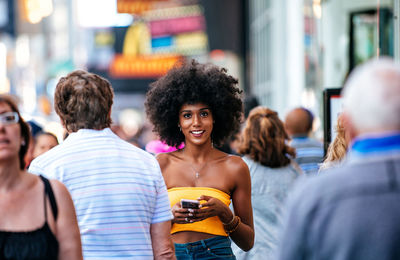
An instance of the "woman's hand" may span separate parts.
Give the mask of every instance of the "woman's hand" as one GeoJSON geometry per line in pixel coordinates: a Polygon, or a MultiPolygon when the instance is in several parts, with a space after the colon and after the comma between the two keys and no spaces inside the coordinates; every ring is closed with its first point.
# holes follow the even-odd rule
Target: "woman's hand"
{"type": "Polygon", "coordinates": [[[207,201],[201,204],[199,209],[186,208],[182,208],[179,201],[172,208],[172,212],[174,216],[173,223],[184,224],[196,222],[201,221],[207,218],[217,216],[220,218],[223,223],[228,223],[233,219],[233,215],[230,209],[223,202],[216,198],[209,196],[202,195],[198,200],[207,201]]]}
{"type": "Polygon", "coordinates": [[[194,222],[197,221],[193,219],[195,212],[194,214],[195,209],[183,208],[181,207],[180,202],[177,202],[172,208],[171,210],[174,217],[174,218],[171,223],[185,224],[194,222]]]}
{"type": "Polygon", "coordinates": [[[210,217],[218,216],[223,223],[228,223],[232,220],[233,216],[233,214],[229,208],[229,207],[225,205],[222,201],[216,198],[210,196],[202,195],[198,200],[202,200],[207,202],[201,204],[200,209],[197,209],[192,212],[193,216],[192,215],[191,220],[193,220],[193,222],[198,221],[200,221],[210,217]]]}

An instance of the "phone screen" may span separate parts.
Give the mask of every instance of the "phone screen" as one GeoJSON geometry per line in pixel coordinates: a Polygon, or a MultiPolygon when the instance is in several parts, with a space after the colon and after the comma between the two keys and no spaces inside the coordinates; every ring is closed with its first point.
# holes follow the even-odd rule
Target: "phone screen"
{"type": "Polygon", "coordinates": [[[199,201],[195,200],[193,200],[181,199],[181,207],[184,208],[189,208],[198,209],[200,204],[199,201]]]}

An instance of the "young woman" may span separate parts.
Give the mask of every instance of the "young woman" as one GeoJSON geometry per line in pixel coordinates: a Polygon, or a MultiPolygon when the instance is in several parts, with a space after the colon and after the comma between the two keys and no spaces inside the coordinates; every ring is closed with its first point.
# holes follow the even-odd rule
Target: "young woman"
{"type": "Polygon", "coordinates": [[[24,170],[25,166],[24,157],[27,151],[30,137],[29,127],[20,116],[17,106],[9,96],[0,95],[0,259],[82,259],[80,235],[75,213],[74,206],[69,193],[62,183],[31,174],[24,170]]]}
{"type": "Polygon", "coordinates": [[[193,257],[197,259],[236,259],[232,252],[228,236],[242,249],[247,251],[252,248],[254,240],[253,222],[251,200],[251,188],[249,171],[246,165],[240,157],[226,154],[215,148],[214,144],[219,145],[239,126],[242,115],[242,103],[240,97],[241,92],[237,87],[237,80],[226,74],[226,70],[212,65],[205,65],[192,61],[175,67],[164,76],[152,84],[145,104],[147,114],[161,140],[171,146],[178,147],[184,142],[185,148],[169,153],[160,154],[157,156],[168,190],[174,217],[171,233],[175,246],[177,259],[187,259],[193,257]],[[198,200],[201,208],[182,208],[181,199],[198,200]],[[229,205],[232,200],[234,212],[230,210],[229,205]]]}
{"type": "Polygon", "coordinates": [[[248,166],[250,171],[252,187],[252,197],[254,217],[254,224],[256,233],[254,247],[248,252],[244,252],[234,246],[233,250],[240,259],[275,259],[275,250],[279,242],[278,230],[282,219],[282,213],[283,203],[291,187],[295,180],[300,174],[301,170],[295,162],[291,160],[295,155],[295,149],[287,145],[289,137],[285,131],[283,123],[279,118],[276,112],[265,107],[260,106],[251,110],[244,129],[241,135],[241,139],[238,152],[244,155],[243,159],[248,166]]]}

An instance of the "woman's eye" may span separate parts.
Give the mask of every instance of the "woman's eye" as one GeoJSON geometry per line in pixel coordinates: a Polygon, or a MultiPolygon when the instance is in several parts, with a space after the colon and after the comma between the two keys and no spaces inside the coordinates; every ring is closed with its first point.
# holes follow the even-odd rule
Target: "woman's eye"
{"type": "Polygon", "coordinates": [[[200,116],[205,117],[209,116],[208,115],[208,112],[202,112],[201,111],[200,116]]]}
{"type": "Polygon", "coordinates": [[[191,116],[191,114],[187,113],[188,114],[183,114],[183,117],[186,118],[190,118],[191,116]]]}

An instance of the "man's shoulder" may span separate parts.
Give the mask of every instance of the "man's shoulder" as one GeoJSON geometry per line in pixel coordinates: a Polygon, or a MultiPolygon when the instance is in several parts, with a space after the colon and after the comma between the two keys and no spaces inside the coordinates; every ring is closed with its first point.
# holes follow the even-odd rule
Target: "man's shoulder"
{"type": "Polygon", "coordinates": [[[352,194],[359,194],[363,192],[367,192],[377,185],[387,185],[387,176],[384,172],[386,165],[386,161],[375,161],[373,162],[357,163],[345,162],[340,166],[328,169],[315,176],[306,178],[296,188],[294,192],[296,198],[307,200],[309,202],[315,203],[323,201],[336,201],[352,194]]]}
{"type": "Polygon", "coordinates": [[[291,145],[292,146],[296,148],[310,148],[310,147],[323,149],[323,143],[316,139],[311,137],[304,137],[298,138],[294,137],[292,140],[291,145]]]}
{"type": "Polygon", "coordinates": [[[42,154],[37,157],[32,161],[31,165],[39,165],[37,166],[44,164],[49,165],[47,164],[52,163],[62,159],[64,152],[64,146],[63,144],[59,144],[48,151],[42,154]]]}

